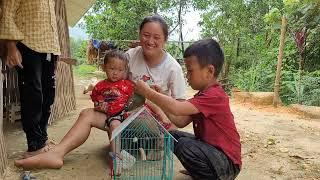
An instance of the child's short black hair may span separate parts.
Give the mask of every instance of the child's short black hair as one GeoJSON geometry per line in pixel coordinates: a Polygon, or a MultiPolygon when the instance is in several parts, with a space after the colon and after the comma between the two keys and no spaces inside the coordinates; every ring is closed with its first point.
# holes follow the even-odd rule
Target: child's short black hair
{"type": "Polygon", "coordinates": [[[104,57],[104,65],[106,65],[111,58],[117,58],[124,61],[126,64],[126,69],[128,65],[128,55],[124,52],[120,50],[116,49],[112,50],[107,51],[107,52],[104,57]]]}
{"type": "Polygon", "coordinates": [[[186,49],[183,55],[184,59],[185,58],[192,56],[196,56],[201,67],[203,67],[207,65],[212,65],[215,67],[215,71],[214,76],[217,78],[222,68],[224,61],[224,54],[218,42],[213,39],[203,39],[205,40],[200,40],[195,42],[186,49]]]}

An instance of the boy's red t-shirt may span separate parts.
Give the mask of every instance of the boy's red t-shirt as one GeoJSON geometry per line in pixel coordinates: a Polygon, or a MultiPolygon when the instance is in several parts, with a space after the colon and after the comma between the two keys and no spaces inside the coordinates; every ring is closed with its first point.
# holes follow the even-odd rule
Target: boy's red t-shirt
{"type": "Polygon", "coordinates": [[[188,100],[191,103],[201,112],[192,116],[194,132],[196,137],[205,142],[212,145],[221,150],[232,160],[234,164],[241,166],[242,165],[241,158],[241,150],[240,137],[235,126],[234,118],[229,105],[229,99],[227,95],[223,89],[219,84],[215,84],[208,87],[205,91],[200,91],[192,98],[188,100]]]}

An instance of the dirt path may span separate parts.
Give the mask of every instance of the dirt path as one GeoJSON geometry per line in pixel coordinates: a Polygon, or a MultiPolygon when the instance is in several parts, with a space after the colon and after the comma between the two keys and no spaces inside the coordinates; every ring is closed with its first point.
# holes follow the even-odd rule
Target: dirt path
{"type": "MultiPolygon", "coordinates": [[[[242,145],[243,168],[237,179],[241,180],[256,179],[262,180],[266,179],[320,179],[320,119],[308,119],[300,117],[289,112],[284,108],[280,109],[264,108],[255,107],[248,105],[231,102],[231,106],[235,117],[237,127],[240,132],[242,145]]],[[[95,129],[93,129],[89,138],[83,145],[66,156],[65,161],[65,165],[59,170],[33,170],[31,173],[41,180],[46,179],[109,179],[108,172],[108,166],[105,160],[106,154],[106,147],[108,142],[106,133],[95,129]]],[[[19,158],[25,149],[26,145],[24,134],[21,130],[19,123],[7,124],[5,127],[5,134],[7,142],[10,168],[4,180],[14,180],[18,179],[21,169],[13,167],[13,160],[19,158]]],[[[76,81],[77,110],[73,111],[67,116],[54,122],[49,128],[49,135],[57,141],[61,140],[63,136],[69,129],[77,117],[81,109],[92,106],[88,95],[82,95],[82,81],[76,81]]],[[[182,168],[178,160],[175,159],[175,180],[192,179],[177,172],[182,168]]],[[[184,130],[192,132],[192,126],[188,125],[184,130]]]]}

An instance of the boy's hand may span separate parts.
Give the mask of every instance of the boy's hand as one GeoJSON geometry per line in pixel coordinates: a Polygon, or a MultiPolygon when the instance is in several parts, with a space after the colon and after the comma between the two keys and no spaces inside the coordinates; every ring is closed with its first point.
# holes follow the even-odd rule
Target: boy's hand
{"type": "Polygon", "coordinates": [[[135,82],[135,91],[136,93],[141,95],[144,96],[146,95],[147,91],[151,89],[147,83],[141,80],[139,80],[135,82]]]}
{"type": "Polygon", "coordinates": [[[22,63],[22,58],[20,53],[16,46],[16,42],[14,41],[7,41],[6,46],[7,44],[7,50],[6,65],[11,68],[11,67],[18,66],[21,68],[23,68],[22,63]]]}

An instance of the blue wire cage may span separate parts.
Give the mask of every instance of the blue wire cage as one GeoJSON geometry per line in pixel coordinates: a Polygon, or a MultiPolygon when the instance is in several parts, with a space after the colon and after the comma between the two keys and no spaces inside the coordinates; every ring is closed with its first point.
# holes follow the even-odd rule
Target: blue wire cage
{"type": "Polygon", "coordinates": [[[173,179],[173,144],[174,139],[168,131],[162,126],[158,122],[147,109],[144,107],[139,110],[127,118],[112,134],[111,140],[115,141],[116,152],[120,152],[119,155],[114,155],[112,158],[112,163],[111,174],[113,175],[113,179],[152,180],[169,180],[173,179]]]}

